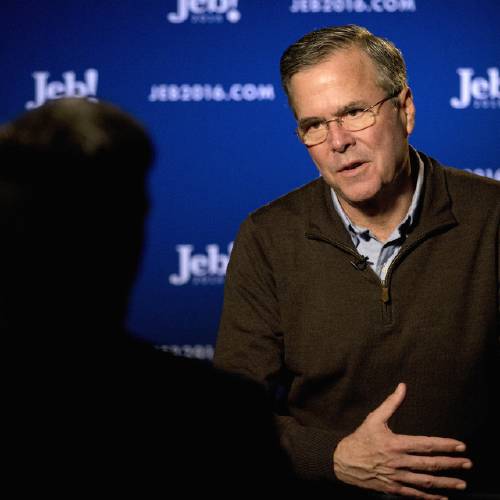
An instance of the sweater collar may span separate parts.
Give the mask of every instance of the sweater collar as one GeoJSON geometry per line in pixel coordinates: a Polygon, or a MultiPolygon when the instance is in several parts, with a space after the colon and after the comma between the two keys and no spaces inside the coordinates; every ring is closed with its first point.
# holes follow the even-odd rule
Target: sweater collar
{"type": "MultiPolygon", "coordinates": [[[[447,188],[445,171],[438,162],[422,153],[416,151],[410,147],[410,161],[418,163],[418,157],[422,160],[424,167],[424,180],[421,195],[421,202],[414,214],[415,218],[415,226],[405,244],[410,244],[415,240],[420,239],[431,233],[458,224],[451,208],[451,202],[447,188]]],[[[333,203],[330,187],[321,177],[310,192],[309,217],[306,233],[328,240],[338,245],[352,247],[352,241],[333,203]]]]}

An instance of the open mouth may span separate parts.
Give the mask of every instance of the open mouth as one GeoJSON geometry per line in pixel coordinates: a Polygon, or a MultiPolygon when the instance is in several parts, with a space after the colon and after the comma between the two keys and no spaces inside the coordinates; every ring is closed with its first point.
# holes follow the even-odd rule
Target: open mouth
{"type": "Polygon", "coordinates": [[[355,170],[364,164],[366,162],[361,161],[357,161],[359,162],[353,162],[346,165],[342,167],[339,171],[340,172],[345,172],[355,170]]]}

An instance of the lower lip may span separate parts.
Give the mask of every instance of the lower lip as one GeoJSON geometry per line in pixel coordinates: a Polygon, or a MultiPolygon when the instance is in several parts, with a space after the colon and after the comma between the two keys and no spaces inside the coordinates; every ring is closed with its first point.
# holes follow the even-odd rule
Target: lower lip
{"type": "Polygon", "coordinates": [[[364,169],[367,164],[363,162],[356,167],[355,168],[345,169],[338,172],[340,175],[348,177],[355,176],[364,170],[364,169]]]}

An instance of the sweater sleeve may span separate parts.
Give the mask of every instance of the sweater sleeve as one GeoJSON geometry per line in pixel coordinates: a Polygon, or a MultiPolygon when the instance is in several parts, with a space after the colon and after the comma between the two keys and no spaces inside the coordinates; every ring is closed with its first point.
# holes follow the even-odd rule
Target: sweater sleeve
{"type": "MultiPolygon", "coordinates": [[[[281,331],[280,310],[280,300],[278,296],[271,255],[270,242],[263,243],[251,218],[242,224],[234,245],[227,271],[224,294],[224,304],[215,353],[215,366],[229,372],[237,373],[257,381],[266,386],[271,397],[275,397],[277,388],[282,386],[280,381],[284,368],[284,336],[286,332],[281,331]]],[[[304,426],[293,417],[280,411],[276,418],[281,443],[290,458],[295,471],[301,478],[308,479],[334,480],[333,465],[333,452],[339,440],[335,434],[323,429],[304,426]]]]}

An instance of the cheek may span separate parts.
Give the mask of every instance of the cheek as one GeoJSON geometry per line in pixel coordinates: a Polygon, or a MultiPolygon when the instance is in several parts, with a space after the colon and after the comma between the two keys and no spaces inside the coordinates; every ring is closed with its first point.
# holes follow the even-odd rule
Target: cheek
{"type": "Polygon", "coordinates": [[[367,144],[369,143],[370,148],[379,158],[390,158],[399,155],[400,151],[401,151],[408,147],[406,136],[402,128],[394,126],[386,129],[375,130],[371,137],[367,140],[367,144]]]}
{"type": "Polygon", "coordinates": [[[309,154],[313,162],[320,171],[323,171],[326,167],[327,163],[329,160],[329,156],[328,151],[325,151],[321,148],[315,147],[309,149],[309,154]]]}
{"type": "Polygon", "coordinates": [[[391,182],[398,174],[405,162],[405,157],[408,151],[408,145],[404,139],[398,137],[392,136],[381,142],[376,154],[377,170],[384,183],[391,182]]]}

